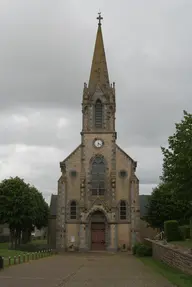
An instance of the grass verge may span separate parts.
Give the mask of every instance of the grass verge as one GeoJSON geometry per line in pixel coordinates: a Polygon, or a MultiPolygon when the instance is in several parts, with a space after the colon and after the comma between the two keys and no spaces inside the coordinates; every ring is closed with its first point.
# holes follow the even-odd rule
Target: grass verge
{"type": "Polygon", "coordinates": [[[160,274],[166,278],[173,284],[178,287],[192,287],[192,276],[190,275],[184,274],[183,272],[173,268],[161,262],[157,261],[150,257],[142,257],[144,258],[140,258],[140,259],[144,264],[148,266],[156,272],[160,274]]]}
{"type": "Polygon", "coordinates": [[[4,267],[6,267],[10,265],[13,265],[22,263],[33,260],[37,260],[37,259],[45,257],[50,256],[50,252],[45,251],[43,252],[29,252],[18,250],[13,250],[8,248],[9,243],[1,243],[0,246],[0,256],[4,257],[4,267]]]}

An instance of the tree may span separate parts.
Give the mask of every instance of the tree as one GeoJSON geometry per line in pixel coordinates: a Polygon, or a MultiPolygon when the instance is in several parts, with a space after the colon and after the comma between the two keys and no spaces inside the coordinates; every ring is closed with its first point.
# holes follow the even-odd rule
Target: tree
{"type": "Polygon", "coordinates": [[[11,235],[11,245],[16,247],[19,243],[20,245],[21,234],[27,231],[30,233],[33,227],[36,226],[41,227],[46,225],[48,216],[48,207],[44,200],[42,195],[35,187],[31,187],[30,185],[25,183],[24,180],[18,177],[3,180],[0,184],[0,222],[9,224],[10,231],[11,235]]]}
{"type": "Polygon", "coordinates": [[[168,148],[162,147],[162,152],[164,157],[163,162],[163,173],[161,179],[164,183],[168,183],[170,187],[174,192],[177,197],[183,200],[187,200],[192,201],[192,114],[190,114],[185,111],[183,111],[184,116],[181,122],[175,124],[176,130],[174,134],[168,138],[168,148]]]}
{"type": "Polygon", "coordinates": [[[154,189],[149,199],[148,205],[146,206],[147,210],[147,214],[144,218],[144,219],[151,227],[155,228],[159,228],[162,230],[164,225],[164,221],[170,220],[174,219],[175,220],[181,221],[186,218],[189,218],[191,214],[191,207],[189,203],[187,201],[179,200],[175,197],[174,192],[173,192],[168,184],[161,183],[159,186],[154,189]]]}
{"type": "Polygon", "coordinates": [[[45,201],[41,193],[33,186],[29,186],[29,190],[31,195],[33,198],[33,221],[29,222],[28,223],[23,229],[23,243],[26,243],[30,241],[31,237],[31,233],[34,229],[34,227],[38,227],[36,228],[40,229],[47,226],[48,225],[49,207],[47,203],[45,201]]]}

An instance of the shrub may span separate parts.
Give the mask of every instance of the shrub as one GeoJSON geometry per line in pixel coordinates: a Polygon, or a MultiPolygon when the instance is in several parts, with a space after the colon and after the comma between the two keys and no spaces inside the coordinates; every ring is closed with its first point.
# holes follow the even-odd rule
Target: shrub
{"type": "Polygon", "coordinates": [[[189,225],[190,224],[190,220],[188,219],[184,219],[186,218],[178,220],[180,226],[189,225]]]}
{"type": "Polygon", "coordinates": [[[179,226],[178,221],[174,220],[168,220],[170,221],[165,221],[164,224],[164,230],[167,241],[175,241],[182,240],[182,236],[180,231],[179,230],[179,226]]]}
{"type": "Polygon", "coordinates": [[[152,256],[152,249],[151,247],[144,244],[138,243],[137,243],[133,246],[132,250],[133,254],[138,256],[141,257],[148,256],[152,256]]]}
{"type": "Polygon", "coordinates": [[[136,255],[137,248],[140,246],[140,243],[135,243],[133,247],[132,246],[132,251],[133,255],[136,255]]]}
{"type": "Polygon", "coordinates": [[[137,247],[136,251],[136,255],[140,257],[152,256],[152,248],[143,244],[141,244],[137,247]]]}
{"type": "Polygon", "coordinates": [[[191,238],[190,237],[190,226],[186,225],[182,225],[184,226],[179,226],[179,230],[181,234],[183,240],[191,238]]]}

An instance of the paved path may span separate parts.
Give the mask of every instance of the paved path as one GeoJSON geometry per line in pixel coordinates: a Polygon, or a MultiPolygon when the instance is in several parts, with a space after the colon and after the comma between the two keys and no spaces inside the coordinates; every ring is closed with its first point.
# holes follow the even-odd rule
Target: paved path
{"type": "Polygon", "coordinates": [[[159,275],[154,273],[138,259],[129,254],[123,253],[111,254],[105,253],[72,254],[68,253],[67,254],[54,256],[53,257],[45,258],[35,261],[7,268],[0,272],[0,286],[3,287],[64,287],[62,286],[75,287],[89,286],[100,287],[127,287],[174,287],[167,280],[159,275]]]}

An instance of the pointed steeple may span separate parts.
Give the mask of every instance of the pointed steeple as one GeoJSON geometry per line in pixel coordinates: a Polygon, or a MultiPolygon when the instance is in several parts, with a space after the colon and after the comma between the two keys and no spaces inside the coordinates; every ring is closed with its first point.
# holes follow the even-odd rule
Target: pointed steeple
{"type": "Polygon", "coordinates": [[[94,53],[92,63],[90,76],[88,88],[90,92],[94,92],[96,88],[96,87],[98,83],[100,87],[104,89],[108,87],[109,87],[109,79],[107,65],[103,40],[101,25],[101,21],[103,18],[101,17],[101,13],[97,13],[100,15],[96,18],[99,20],[98,25],[98,27],[96,39],[94,53]]]}

